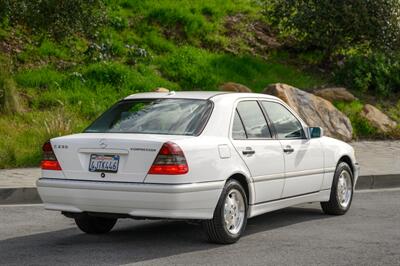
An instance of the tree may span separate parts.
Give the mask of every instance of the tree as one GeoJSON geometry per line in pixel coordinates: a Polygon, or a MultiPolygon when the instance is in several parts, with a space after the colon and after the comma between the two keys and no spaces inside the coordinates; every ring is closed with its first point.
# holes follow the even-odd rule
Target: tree
{"type": "Polygon", "coordinates": [[[369,48],[387,51],[398,50],[400,42],[400,0],[266,0],[265,14],[271,23],[276,26],[284,36],[293,35],[303,49],[319,49],[323,51],[327,60],[334,53],[341,49],[346,49],[363,45],[369,48]]]}

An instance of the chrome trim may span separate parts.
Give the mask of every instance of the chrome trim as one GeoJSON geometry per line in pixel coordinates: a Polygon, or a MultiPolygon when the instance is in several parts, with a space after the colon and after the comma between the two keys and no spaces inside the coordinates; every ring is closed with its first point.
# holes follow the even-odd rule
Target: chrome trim
{"type": "Polygon", "coordinates": [[[78,150],[79,153],[96,154],[118,154],[125,155],[129,154],[129,152],[128,150],[120,149],[113,149],[95,148],[82,148],[78,150]]]}
{"type": "Polygon", "coordinates": [[[285,178],[285,174],[284,173],[280,173],[278,174],[273,174],[262,176],[253,177],[254,183],[259,182],[266,181],[270,181],[274,180],[283,179],[285,178]]]}
{"type": "Polygon", "coordinates": [[[255,183],[265,181],[269,181],[282,179],[287,178],[301,177],[302,176],[319,174],[330,173],[335,171],[335,170],[334,166],[333,168],[321,169],[306,170],[300,171],[295,171],[287,173],[272,174],[270,175],[261,176],[253,177],[253,182],[255,183]]]}
{"type": "Polygon", "coordinates": [[[49,178],[40,178],[37,182],[37,187],[63,188],[72,189],[86,189],[93,190],[116,191],[141,192],[160,193],[180,193],[195,192],[211,190],[222,189],[226,181],[218,181],[197,183],[175,184],[164,184],[144,183],[122,182],[93,181],[74,180],[49,178]]]}

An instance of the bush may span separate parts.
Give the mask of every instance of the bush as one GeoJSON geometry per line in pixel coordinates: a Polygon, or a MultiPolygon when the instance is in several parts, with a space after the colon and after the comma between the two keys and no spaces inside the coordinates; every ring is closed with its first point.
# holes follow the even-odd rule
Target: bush
{"type": "Polygon", "coordinates": [[[364,105],[358,100],[350,103],[338,101],[333,104],[341,111],[348,116],[351,122],[353,129],[353,137],[356,138],[375,137],[379,137],[379,131],[371,125],[368,120],[367,120],[360,115],[364,105]]]}
{"type": "Polygon", "coordinates": [[[93,36],[97,27],[103,23],[106,17],[105,12],[105,8],[102,0],[14,0],[0,0],[0,20],[7,19],[11,26],[18,24],[23,25],[36,32],[43,32],[59,39],[66,37],[72,34],[82,33],[88,36],[93,36]]]}
{"type": "Polygon", "coordinates": [[[88,68],[86,72],[83,76],[86,80],[97,82],[106,83],[114,85],[120,85],[125,83],[130,73],[129,67],[121,64],[115,63],[96,63],[98,64],[93,64],[88,68]]]}
{"type": "Polygon", "coordinates": [[[399,47],[400,37],[400,1],[396,0],[377,0],[371,1],[359,0],[349,1],[341,0],[337,1],[327,0],[310,0],[306,1],[290,0],[285,1],[277,0],[266,1],[266,8],[265,13],[271,23],[278,27],[284,35],[289,35],[294,36],[302,44],[303,48],[310,49],[318,48],[325,51],[327,57],[341,48],[347,48],[358,45],[367,44],[374,48],[394,50],[399,47]]]}
{"type": "Polygon", "coordinates": [[[16,80],[19,85],[25,87],[38,88],[42,88],[59,87],[60,82],[64,79],[64,75],[48,67],[43,68],[26,70],[21,72],[16,75],[16,80]]]}
{"type": "Polygon", "coordinates": [[[365,92],[369,91],[381,96],[387,96],[391,93],[400,92],[400,62],[398,56],[389,56],[382,53],[374,53],[367,56],[357,55],[353,55],[346,60],[344,65],[339,68],[335,73],[336,82],[361,92],[365,92]]]}
{"type": "Polygon", "coordinates": [[[208,26],[203,15],[195,14],[186,10],[174,8],[159,8],[153,10],[148,16],[147,18],[150,22],[157,23],[163,27],[168,28],[168,34],[179,39],[182,38],[187,38],[199,36],[204,36],[209,30],[208,26]]]}
{"type": "Polygon", "coordinates": [[[215,75],[210,67],[210,62],[213,56],[212,54],[208,53],[204,50],[190,47],[184,47],[176,51],[166,58],[162,63],[162,71],[171,79],[178,82],[184,90],[205,89],[216,89],[216,83],[217,83],[215,75]]]}
{"type": "Polygon", "coordinates": [[[22,111],[22,108],[20,104],[19,99],[14,80],[9,77],[4,73],[0,73],[0,112],[7,113],[18,113],[22,111]]]}

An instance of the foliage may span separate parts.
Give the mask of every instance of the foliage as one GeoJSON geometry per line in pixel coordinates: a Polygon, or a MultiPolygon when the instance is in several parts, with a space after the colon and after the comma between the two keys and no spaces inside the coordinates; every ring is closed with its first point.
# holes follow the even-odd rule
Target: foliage
{"type": "Polygon", "coordinates": [[[324,51],[327,57],[331,55],[338,50],[365,44],[377,49],[394,50],[400,47],[400,1],[396,0],[356,0],[352,1],[340,0],[336,1],[330,0],[289,0],[285,1],[277,0],[267,0],[266,5],[265,14],[272,24],[278,27],[284,36],[294,36],[301,44],[304,49],[320,49],[324,51]]]}
{"type": "Polygon", "coordinates": [[[335,74],[336,82],[343,84],[350,88],[357,90],[364,93],[369,91],[381,96],[387,96],[393,93],[400,93],[400,62],[398,57],[388,55],[381,53],[373,53],[365,56],[361,55],[353,55],[346,59],[345,64],[338,69],[335,74]]]}
{"type": "Polygon", "coordinates": [[[363,108],[363,104],[357,100],[350,103],[344,102],[335,102],[334,105],[341,111],[348,116],[352,124],[353,130],[353,138],[364,138],[379,137],[378,130],[371,125],[367,120],[363,118],[360,114],[363,108]]]}
{"type": "Polygon", "coordinates": [[[243,53],[251,48],[236,49],[237,54],[226,52],[225,45],[230,44],[230,38],[226,36],[225,25],[227,17],[242,14],[248,22],[261,20],[259,2],[251,0],[206,0],[202,1],[180,0],[91,0],[87,1],[37,0],[0,0],[0,62],[10,66],[13,72],[6,75],[8,84],[12,84],[24,112],[10,112],[0,114],[0,168],[37,165],[40,160],[42,142],[52,137],[81,131],[103,111],[122,98],[134,93],[150,91],[157,87],[165,87],[172,90],[217,90],[220,84],[230,81],[241,83],[260,93],[269,83],[284,82],[302,88],[310,88],[325,82],[320,77],[292,66],[279,56],[272,55],[267,59],[243,53]],[[69,10],[68,5],[77,5],[69,10]]]}
{"type": "Polygon", "coordinates": [[[12,113],[14,112],[18,113],[22,111],[22,107],[21,107],[15,83],[5,72],[1,71],[0,72],[0,112],[7,113],[12,113]]]}
{"type": "Polygon", "coordinates": [[[82,33],[88,36],[93,36],[97,29],[105,20],[105,8],[102,0],[0,0],[0,20],[7,20],[10,25],[22,25],[36,32],[44,33],[52,36],[58,39],[77,33],[82,33]]]}

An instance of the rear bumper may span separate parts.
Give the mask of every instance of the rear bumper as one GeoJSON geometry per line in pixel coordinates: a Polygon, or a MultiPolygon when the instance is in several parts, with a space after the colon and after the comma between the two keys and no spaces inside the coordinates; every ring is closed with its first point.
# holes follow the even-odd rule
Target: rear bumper
{"type": "Polygon", "coordinates": [[[212,219],[214,210],[224,185],[224,181],[184,184],[155,184],[120,182],[104,182],[60,179],[42,178],[37,181],[38,191],[46,209],[77,213],[86,212],[93,212],[125,214],[135,217],[171,218],[176,219],[212,219]]]}

